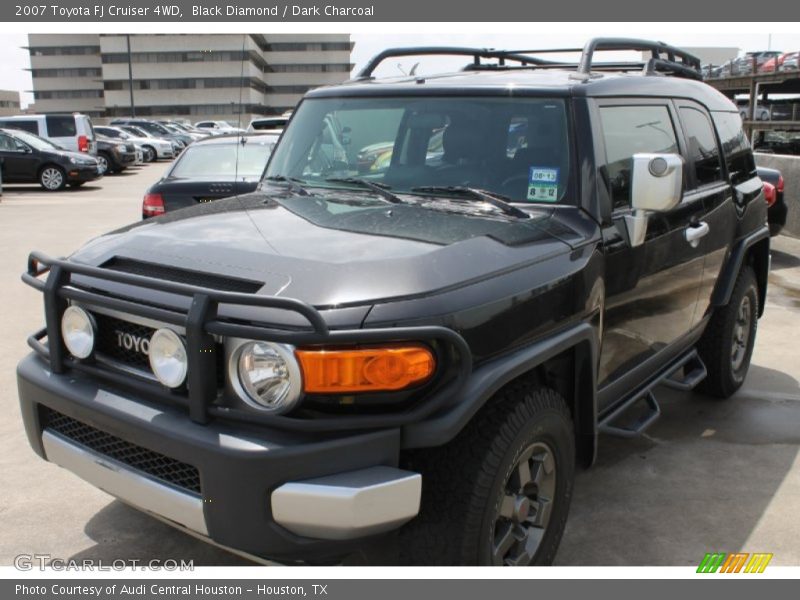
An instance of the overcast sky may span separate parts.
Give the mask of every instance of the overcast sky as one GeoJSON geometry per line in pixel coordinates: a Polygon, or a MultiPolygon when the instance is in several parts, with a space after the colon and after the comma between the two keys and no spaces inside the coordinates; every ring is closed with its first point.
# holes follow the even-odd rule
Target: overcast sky
{"type": "MultiPolygon", "coordinates": [[[[459,45],[508,49],[581,47],[588,37],[584,33],[542,34],[538,32],[534,35],[492,33],[462,35],[445,33],[434,34],[355,34],[351,37],[355,42],[353,57],[357,70],[372,56],[386,47],[395,46],[430,45],[459,45]]],[[[657,25],[650,25],[651,31],[637,29],[636,35],[643,37],[656,37],[676,46],[692,46],[738,47],[743,51],[770,49],[790,51],[800,49],[800,34],[719,34],[688,32],[656,31],[657,25]]],[[[23,34],[0,34],[0,56],[4,57],[0,64],[0,88],[23,91],[23,105],[32,102],[32,96],[28,93],[32,86],[29,72],[24,70],[30,66],[28,53],[20,47],[27,45],[27,36],[23,34]]],[[[463,65],[463,59],[426,59],[417,70],[418,74],[463,65]]],[[[408,71],[420,58],[411,58],[400,60],[388,61],[377,74],[385,76],[408,71]]]]}

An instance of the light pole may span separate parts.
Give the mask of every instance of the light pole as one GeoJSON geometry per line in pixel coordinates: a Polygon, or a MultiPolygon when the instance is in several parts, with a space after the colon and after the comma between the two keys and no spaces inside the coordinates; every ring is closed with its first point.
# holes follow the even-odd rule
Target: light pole
{"type": "Polygon", "coordinates": [[[126,34],[127,51],[128,59],[128,73],[129,85],[130,105],[130,109],[131,117],[135,118],[136,116],[134,98],[133,79],[132,68],[132,58],[131,47],[130,34],[126,34]]]}

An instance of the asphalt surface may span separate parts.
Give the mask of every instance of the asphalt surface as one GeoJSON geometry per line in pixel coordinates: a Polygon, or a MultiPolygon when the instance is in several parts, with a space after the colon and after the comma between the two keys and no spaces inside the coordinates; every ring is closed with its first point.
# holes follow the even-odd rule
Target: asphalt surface
{"type": "MultiPolygon", "coordinates": [[[[800,565],[800,366],[797,349],[800,342],[800,241],[782,236],[773,241],[772,266],[766,313],[760,322],[752,367],[745,385],[731,400],[717,401],[702,396],[658,389],[664,415],[644,436],[634,440],[602,437],[597,465],[577,476],[569,521],[557,558],[557,565],[697,565],[706,552],[774,552],[773,565],[800,565]]],[[[160,162],[108,177],[77,190],[46,194],[37,186],[6,186],[0,201],[0,390],[0,489],[3,495],[0,504],[0,565],[10,565],[18,554],[46,554],[56,558],[117,560],[192,559],[197,566],[248,564],[246,560],[192,538],[124,505],[54,465],[41,461],[29,448],[19,416],[14,366],[28,351],[24,339],[43,323],[41,295],[19,282],[29,250],[38,249],[53,255],[66,255],[88,239],[139,218],[142,195],[167,166],[160,162]]]]}

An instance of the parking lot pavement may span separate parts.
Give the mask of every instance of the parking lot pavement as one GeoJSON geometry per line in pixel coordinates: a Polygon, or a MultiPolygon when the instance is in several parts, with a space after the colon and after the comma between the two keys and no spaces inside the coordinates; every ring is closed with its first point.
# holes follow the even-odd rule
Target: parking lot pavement
{"type": "MultiPolygon", "coordinates": [[[[602,437],[596,467],[577,476],[569,523],[555,563],[562,565],[697,565],[706,551],[742,551],[773,552],[773,565],[800,565],[800,400],[800,363],[797,359],[800,332],[800,240],[780,237],[774,243],[766,316],[760,322],[753,364],[745,387],[728,402],[658,389],[664,415],[646,435],[633,441],[602,437]]],[[[0,387],[3,418],[0,422],[0,481],[3,534],[0,538],[0,565],[12,564],[15,555],[39,553],[59,558],[116,560],[191,559],[197,565],[248,564],[245,560],[185,535],[128,507],[63,470],[38,459],[28,447],[18,413],[14,368],[27,351],[24,338],[42,324],[41,296],[18,281],[29,251],[37,248],[53,255],[67,254],[89,238],[139,218],[141,198],[147,186],[156,181],[166,166],[160,162],[61,193],[46,193],[34,186],[7,186],[0,202],[0,285],[3,300],[0,315],[0,387]]]]}

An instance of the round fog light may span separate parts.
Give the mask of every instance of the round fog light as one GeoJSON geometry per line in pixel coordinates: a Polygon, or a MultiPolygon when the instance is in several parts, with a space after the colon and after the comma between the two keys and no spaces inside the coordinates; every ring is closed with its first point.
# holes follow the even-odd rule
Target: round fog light
{"type": "Polygon", "coordinates": [[[61,323],[61,332],[64,343],[70,353],[75,357],[79,359],[84,359],[89,357],[93,352],[95,340],[95,323],[91,316],[84,310],[76,306],[69,306],[64,312],[61,323]]]}
{"type": "Polygon", "coordinates": [[[256,408],[277,413],[284,413],[291,409],[299,400],[302,387],[300,369],[291,346],[265,342],[246,342],[234,356],[237,377],[231,380],[239,383],[241,398],[256,408]]]}
{"type": "Polygon", "coordinates": [[[157,379],[164,385],[170,388],[176,388],[183,384],[186,378],[188,366],[188,358],[185,345],[181,337],[171,329],[159,329],[152,336],[150,340],[148,354],[150,366],[157,379]]]}

